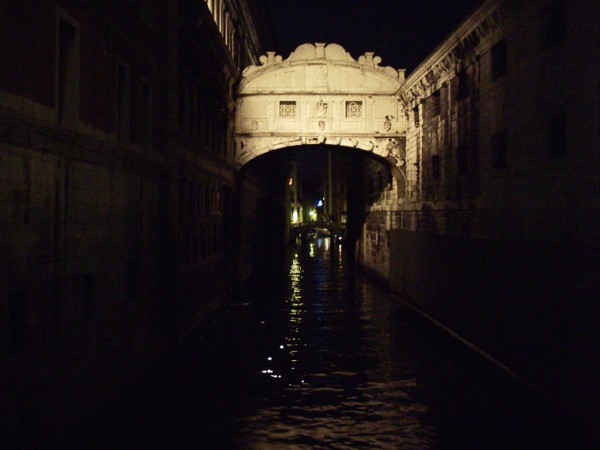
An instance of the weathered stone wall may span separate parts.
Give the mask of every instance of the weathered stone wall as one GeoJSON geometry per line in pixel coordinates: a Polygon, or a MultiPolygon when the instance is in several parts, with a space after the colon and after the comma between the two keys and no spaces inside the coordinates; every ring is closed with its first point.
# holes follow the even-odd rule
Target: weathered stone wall
{"type": "MultiPolygon", "coordinates": [[[[3,25],[0,29],[0,202],[0,441],[6,444],[12,438],[32,439],[22,447],[50,447],[43,439],[57,430],[66,432],[113,397],[173,341],[189,332],[221,304],[234,285],[251,270],[251,262],[244,260],[238,273],[235,262],[240,248],[247,252],[246,235],[238,239],[239,221],[253,210],[237,213],[237,183],[232,136],[232,85],[242,65],[256,61],[261,46],[254,31],[238,42],[233,53],[230,39],[224,44],[207,5],[202,2],[39,2],[27,0],[1,2],[3,25]]],[[[236,18],[236,26],[250,27],[246,1],[227,0],[227,18],[236,18]]]]}
{"type": "MultiPolygon", "coordinates": [[[[7,134],[3,133],[0,145],[0,167],[2,218],[0,225],[0,290],[1,326],[2,422],[18,429],[17,422],[54,429],[63,420],[74,416],[86,404],[97,404],[102,396],[114,394],[114,388],[138,372],[148,358],[167,344],[162,316],[167,286],[165,276],[166,246],[161,234],[166,217],[165,184],[158,173],[130,169],[114,159],[111,166],[98,161],[73,159],[60,152],[66,142],[55,143],[44,151],[6,143],[7,134]]],[[[81,154],[91,150],[83,146],[74,146],[81,154]]],[[[15,128],[5,126],[4,132],[10,134],[15,128]]]]}
{"type": "MultiPolygon", "coordinates": [[[[364,258],[371,270],[387,276],[390,286],[417,307],[468,340],[526,380],[588,418],[598,417],[600,365],[595,354],[600,345],[595,330],[600,314],[597,301],[600,285],[597,281],[600,213],[598,139],[598,9],[591,0],[530,2],[488,1],[474,13],[409,76],[400,94],[407,114],[406,155],[406,197],[398,196],[397,208],[383,207],[395,215],[388,239],[390,262],[364,258]]],[[[363,239],[368,238],[382,201],[373,201],[363,239]]],[[[364,249],[365,255],[377,252],[371,247],[364,249]]]]}
{"type": "Polygon", "coordinates": [[[395,222],[398,216],[398,206],[401,201],[399,197],[398,182],[403,182],[404,177],[401,173],[399,180],[393,176],[389,166],[380,161],[364,158],[364,175],[362,179],[361,188],[364,193],[364,201],[366,205],[363,228],[361,238],[357,244],[358,261],[362,266],[383,279],[388,279],[390,275],[390,231],[398,226],[395,222]]]}

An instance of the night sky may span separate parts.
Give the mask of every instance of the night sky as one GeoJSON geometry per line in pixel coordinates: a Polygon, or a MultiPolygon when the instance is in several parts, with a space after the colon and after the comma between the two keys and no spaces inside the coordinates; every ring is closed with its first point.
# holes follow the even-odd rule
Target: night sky
{"type": "Polygon", "coordinates": [[[372,51],[382,58],[381,66],[391,66],[395,68],[405,68],[410,72],[432,52],[482,1],[478,0],[455,0],[451,1],[429,0],[267,0],[273,22],[275,37],[278,47],[277,52],[285,58],[300,44],[320,42],[341,44],[356,59],[367,51],[372,51]]]}

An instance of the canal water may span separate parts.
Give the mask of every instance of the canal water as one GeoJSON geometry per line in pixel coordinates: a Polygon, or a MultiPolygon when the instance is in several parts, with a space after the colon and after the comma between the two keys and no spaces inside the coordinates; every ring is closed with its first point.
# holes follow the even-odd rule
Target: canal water
{"type": "Polygon", "coordinates": [[[383,288],[347,264],[341,245],[332,246],[328,238],[315,240],[293,249],[285,263],[275,264],[240,297],[231,302],[194,337],[163,359],[144,379],[132,386],[120,404],[111,408],[79,442],[80,448],[201,449],[273,448],[340,449],[384,448],[389,449],[570,449],[593,448],[577,422],[529,392],[402,305],[383,288]]]}

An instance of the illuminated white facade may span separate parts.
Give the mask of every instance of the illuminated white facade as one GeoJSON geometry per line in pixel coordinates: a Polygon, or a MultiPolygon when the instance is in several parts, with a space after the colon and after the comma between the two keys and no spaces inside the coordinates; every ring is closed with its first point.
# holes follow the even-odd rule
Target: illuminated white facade
{"type": "Polygon", "coordinates": [[[321,144],[354,148],[375,154],[398,166],[403,165],[401,153],[404,138],[405,120],[397,94],[404,81],[404,71],[379,66],[382,59],[369,52],[355,60],[339,44],[302,44],[285,60],[273,52],[261,57],[261,66],[250,66],[245,69],[238,90],[235,133],[235,164],[240,167],[258,156],[271,151],[292,146],[321,144]]]}

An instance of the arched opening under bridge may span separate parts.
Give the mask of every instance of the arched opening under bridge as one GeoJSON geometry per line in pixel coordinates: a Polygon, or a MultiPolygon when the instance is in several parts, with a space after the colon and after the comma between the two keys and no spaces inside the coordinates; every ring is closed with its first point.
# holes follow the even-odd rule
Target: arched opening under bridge
{"type": "Polygon", "coordinates": [[[304,243],[320,237],[330,238],[332,244],[342,244],[352,249],[362,233],[368,207],[380,201],[391,200],[394,192],[398,191],[398,179],[393,175],[394,168],[389,161],[370,152],[365,152],[353,147],[318,145],[304,145],[287,147],[262,154],[241,167],[241,179],[266,180],[269,198],[267,203],[258,207],[257,214],[258,231],[262,234],[261,242],[270,242],[280,236],[286,236],[286,242],[304,243]]]}

